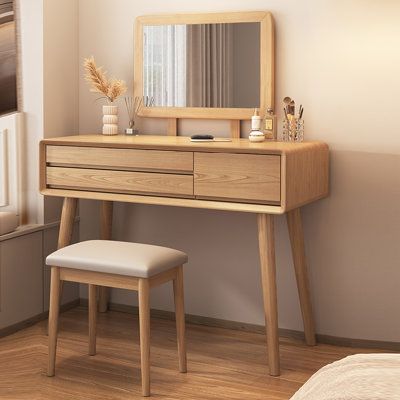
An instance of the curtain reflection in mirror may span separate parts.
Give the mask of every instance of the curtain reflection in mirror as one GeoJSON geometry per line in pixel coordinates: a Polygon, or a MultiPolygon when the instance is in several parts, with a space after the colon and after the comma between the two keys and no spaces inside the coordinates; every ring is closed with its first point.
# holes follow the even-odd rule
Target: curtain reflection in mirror
{"type": "Polygon", "coordinates": [[[252,108],[260,106],[260,23],[220,23],[214,24],[170,25],[144,26],[144,34],[143,67],[144,75],[143,96],[154,99],[154,105],[160,107],[181,107],[238,108],[245,107],[252,108]]]}
{"type": "Polygon", "coordinates": [[[231,24],[203,24],[201,25],[188,25],[187,30],[187,106],[192,107],[229,107],[232,103],[232,95],[233,75],[232,71],[233,59],[232,47],[233,37],[233,30],[231,24]]]}

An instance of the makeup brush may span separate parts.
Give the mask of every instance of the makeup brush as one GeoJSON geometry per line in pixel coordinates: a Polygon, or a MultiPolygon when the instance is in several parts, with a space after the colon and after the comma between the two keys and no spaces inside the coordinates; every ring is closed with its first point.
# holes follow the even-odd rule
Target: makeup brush
{"type": "Polygon", "coordinates": [[[290,105],[289,103],[290,114],[294,116],[295,114],[295,104],[294,100],[291,100],[290,105]]]}
{"type": "Polygon", "coordinates": [[[289,105],[291,101],[292,101],[290,97],[285,97],[283,100],[283,101],[285,105],[289,105]]]}
{"type": "Polygon", "coordinates": [[[287,115],[289,112],[289,105],[291,101],[291,98],[289,97],[285,97],[283,100],[283,102],[285,106],[284,105],[287,115]]]}
{"type": "Polygon", "coordinates": [[[287,112],[285,106],[283,109],[284,111],[286,121],[287,119],[288,121],[288,117],[287,112]]]}

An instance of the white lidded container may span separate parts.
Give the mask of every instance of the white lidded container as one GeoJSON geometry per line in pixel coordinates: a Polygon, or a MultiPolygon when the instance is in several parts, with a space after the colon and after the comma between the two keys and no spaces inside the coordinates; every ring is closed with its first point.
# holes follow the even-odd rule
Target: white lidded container
{"type": "Polygon", "coordinates": [[[254,109],[254,114],[251,118],[251,131],[249,136],[249,140],[252,142],[261,142],[265,140],[265,136],[263,132],[261,131],[262,119],[257,108],[254,109]]]}

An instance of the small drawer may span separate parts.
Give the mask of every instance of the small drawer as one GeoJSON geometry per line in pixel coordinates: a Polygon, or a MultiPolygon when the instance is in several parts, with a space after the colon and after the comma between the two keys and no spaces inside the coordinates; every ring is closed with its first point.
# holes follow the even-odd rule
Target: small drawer
{"type": "Polygon", "coordinates": [[[117,193],[140,194],[189,197],[193,196],[193,175],[187,175],[140,172],[106,170],[59,167],[46,167],[46,183],[47,187],[70,189],[90,191],[109,192],[117,193]]]}
{"type": "Polygon", "coordinates": [[[48,165],[59,166],[74,166],[107,169],[132,170],[143,171],[163,171],[185,173],[192,173],[193,169],[193,152],[147,150],[133,149],[110,148],[67,146],[60,146],[46,145],[46,161],[48,165]]]}
{"type": "Polygon", "coordinates": [[[227,199],[235,201],[245,201],[274,204],[279,204],[280,200],[280,156],[270,155],[234,154],[212,153],[196,153],[194,155],[194,195],[199,198],[204,198],[227,199]]]}

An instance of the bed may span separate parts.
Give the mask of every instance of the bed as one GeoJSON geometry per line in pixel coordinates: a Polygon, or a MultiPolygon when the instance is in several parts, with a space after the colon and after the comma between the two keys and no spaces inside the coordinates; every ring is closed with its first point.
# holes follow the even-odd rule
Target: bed
{"type": "Polygon", "coordinates": [[[322,368],[309,379],[294,395],[290,400],[395,400],[400,399],[400,354],[357,354],[345,358],[328,365],[322,368]]]}

